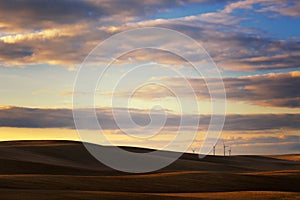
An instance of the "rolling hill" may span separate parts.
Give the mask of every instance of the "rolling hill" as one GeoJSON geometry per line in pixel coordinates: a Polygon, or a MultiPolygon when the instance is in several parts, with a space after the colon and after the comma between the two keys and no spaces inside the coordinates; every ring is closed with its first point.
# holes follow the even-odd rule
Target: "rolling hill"
{"type": "MultiPolygon", "coordinates": [[[[80,142],[68,141],[12,141],[0,143],[0,183],[1,199],[129,199],[300,199],[300,163],[298,155],[254,156],[233,156],[229,157],[215,156],[208,156],[200,160],[196,154],[185,154],[175,162],[163,169],[152,173],[138,174],[125,173],[116,171],[102,164],[91,156],[80,142]]],[[[143,153],[151,150],[141,148],[123,147],[125,150],[143,153]]]]}

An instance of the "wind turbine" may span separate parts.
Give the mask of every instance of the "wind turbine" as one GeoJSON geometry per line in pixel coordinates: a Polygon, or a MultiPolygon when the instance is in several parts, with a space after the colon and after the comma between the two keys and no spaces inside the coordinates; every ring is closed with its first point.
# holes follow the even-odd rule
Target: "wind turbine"
{"type": "Polygon", "coordinates": [[[213,147],[213,155],[215,156],[216,143],[213,147]]]}
{"type": "Polygon", "coordinates": [[[224,142],[224,139],[223,141],[223,146],[224,152],[224,156],[226,156],[226,148],[230,146],[226,146],[224,142]]]}
{"type": "Polygon", "coordinates": [[[230,144],[228,152],[230,157],[231,155],[231,151],[232,153],[231,146],[230,144]]]}

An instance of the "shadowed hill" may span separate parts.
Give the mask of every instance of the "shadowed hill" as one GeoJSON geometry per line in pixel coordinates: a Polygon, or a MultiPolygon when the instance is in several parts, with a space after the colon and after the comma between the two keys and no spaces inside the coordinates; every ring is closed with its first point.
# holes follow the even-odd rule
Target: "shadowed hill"
{"type": "MultiPolygon", "coordinates": [[[[85,199],[169,199],[182,199],[201,198],[211,192],[218,192],[219,196],[213,195],[217,199],[222,199],[221,194],[229,192],[235,199],[239,199],[238,191],[242,193],[246,192],[259,198],[259,194],[270,196],[270,199],[281,195],[295,200],[300,189],[300,164],[299,160],[286,159],[292,156],[233,156],[229,157],[215,156],[207,156],[200,160],[196,154],[186,154],[166,168],[156,172],[144,174],[132,174],[119,172],[106,167],[91,156],[80,142],[66,141],[13,141],[13,142],[0,142],[0,191],[8,199],[18,199],[14,196],[14,192],[29,196],[28,199],[64,199],[68,198],[85,199]],[[52,192],[57,196],[45,195],[52,192]]],[[[147,149],[128,147],[121,147],[127,150],[141,153],[151,151],[147,149]]]]}

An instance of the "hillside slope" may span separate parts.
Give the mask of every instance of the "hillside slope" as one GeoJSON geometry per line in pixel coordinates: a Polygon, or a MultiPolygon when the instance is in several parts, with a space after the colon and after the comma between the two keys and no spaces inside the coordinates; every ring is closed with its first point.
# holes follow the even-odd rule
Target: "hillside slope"
{"type": "MultiPolygon", "coordinates": [[[[300,193],[300,161],[291,159],[285,159],[285,156],[233,156],[229,157],[213,156],[208,156],[200,160],[197,155],[186,154],[166,168],[156,172],[144,174],[132,174],[119,172],[111,169],[100,163],[91,156],[81,143],[68,141],[16,141],[14,142],[0,142],[0,191],[5,199],[21,199],[17,197],[22,195],[22,199],[126,199],[209,199],[248,199],[255,198],[270,199],[274,198],[297,199],[300,193]]],[[[125,147],[126,151],[145,152],[150,150],[129,147],[125,147]]]]}

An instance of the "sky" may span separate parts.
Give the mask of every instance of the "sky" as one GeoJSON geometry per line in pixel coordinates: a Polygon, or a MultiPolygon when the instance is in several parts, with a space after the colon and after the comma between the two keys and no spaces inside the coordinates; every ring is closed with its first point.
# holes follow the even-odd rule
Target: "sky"
{"type": "MultiPolygon", "coordinates": [[[[137,28],[154,27],[171,29],[187,35],[204,48],[219,69],[226,93],[226,113],[219,111],[217,115],[225,115],[225,123],[216,150],[218,154],[223,154],[222,141],[232,147],[232,154],[277,154],[300,153],[300,25],[300,2],[295,0],[212,0],[184,0],[140,1],[136,0],[120,1],[93,0],[81,1],[62,0],[58,1],[42,0],[12,1],[2,0],[0,7],[0,141],[15,140],[51,139],[80,140],[73,118],[73,93],[76,77],[84,60],[95,47],[112,36],[137,28]]],[[[212,113],[212,104],[206,83],[215,84],[215,77],[199,77],[189,63],[180,56],[158,49],[135,49],[116,59],[94,90],[96,113],[104,134],[114,145],[137,146],[161,149],[176,135],[180,120],[183,116],[187,121],[183,128],[183,140],[176,143],[179,147],[184,141],[184,137],[190,138],[195,127],[193,121],[200,116],[200,122],[195,126],[198,130],[194,140],[187,151],[200,147],[205,138],[212,113]],[[159,121],[151,119],[150,114],[160,120],[167,112],[168,116],[162,129],[159,121]],[[126,133],[116,123],[112,111],[113,106],[126,133]],[[130,116],[137,126],[127,123],[126,109],[130,109],[130,116]],[[151,130],[161,130],[155,137],[145,138],[151,130]],[[176,97],[168,87],[178,91],[180,98],[176,97]],[[122,84],[114,88],[120,77],[124,77],[122,84]],[[161,82],[165,85],[154,84],[142,85],[151,82],[161,82]],[[186,89],[187,84],[194,90],[195,94],[186,89]],[[184,79],[177,77],[177,71],[184,75],[184,79]],[[153,120],[152,126],[146,131],[145,127],[153,120]],[[178,99],[185,105],[183,110],[178,103],[178,99]],[[134,90],[133,95],[128,99],[127,94],[134,90]],[[134,67],[143,65],[143,71],[134,67]],[[110,95],[114,95],[113,104],[110,95]]],[[[170,40],[161,41],[161,47],[173,47],[186,53],[198,64],[210,70],[213,62],[203,64],[202,58],[196,50],[186,52],[180,41],[170,40]]],[[[86,64],[91,75],[86,77],[87,84],[92,75],[107,65],[101,60],[86,64]]],[[[92,126],[79,132],[92,138],[100,131],[92,126]]],[[[154,34],[150,39],[145,37],[130,38],[134,42],[146,43],[160,37],[154,34]]],[[[130,48],[127,42],[118,41],[119,46],[112,46],[117,49],[130,48]]],[[[108,49],[99,56],[114,57],[114,49],[108,49]]],[[[220,106],[221,92],[215,86],[216,104],[220,106]]],[[[82,98],[91,95],[86,91],[79,91],[82,98]]],[[[75,107],[85,114],[87,108],[83,105],[79,108],[75,107]]]]}

